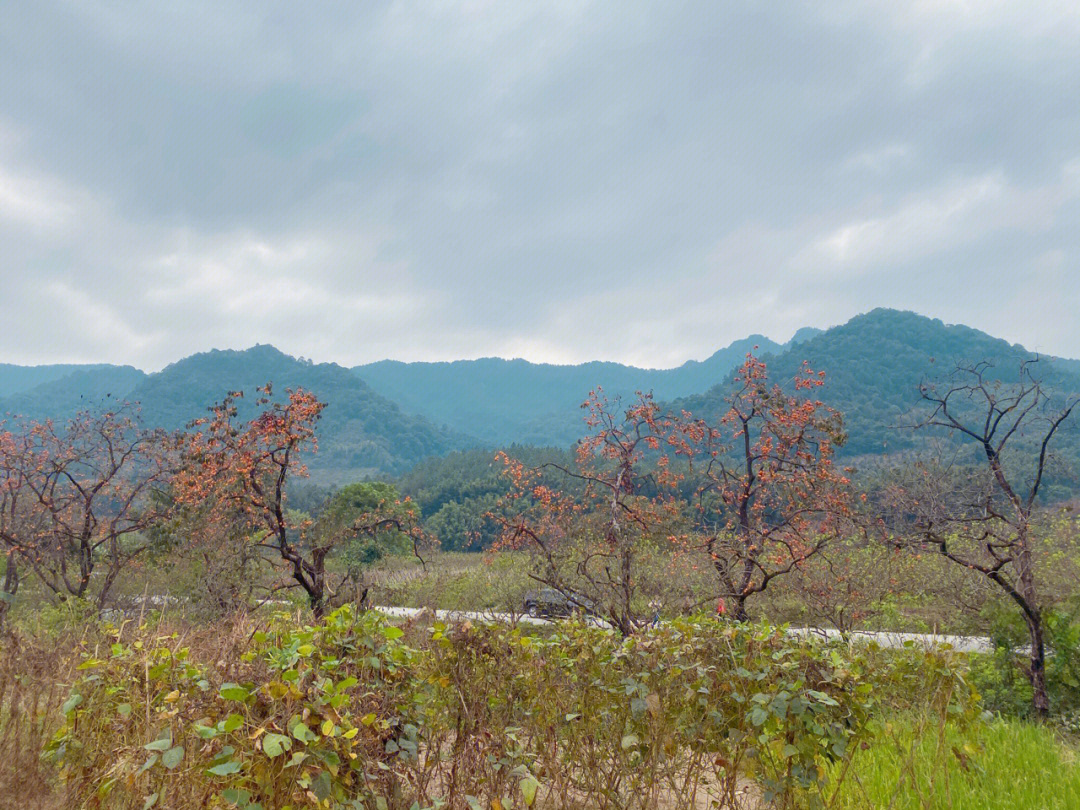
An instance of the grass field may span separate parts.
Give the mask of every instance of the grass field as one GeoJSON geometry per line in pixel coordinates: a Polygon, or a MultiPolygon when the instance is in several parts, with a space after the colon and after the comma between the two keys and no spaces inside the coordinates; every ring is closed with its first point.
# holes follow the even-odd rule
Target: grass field
{"type": "Polygon", "coordinates": [[[892,740],[885,737],[856,755],[836,798],[835,807],[851,810],[870,808],[892,808],[898,810],[1073,810],[1080,807],[1080,752],[1076,740],[1064,738],[1051,727],[999,717],[962,734],[950,726],[942,738],[935,731],[923,736],[909,720],[898,719],[892,740]]]}

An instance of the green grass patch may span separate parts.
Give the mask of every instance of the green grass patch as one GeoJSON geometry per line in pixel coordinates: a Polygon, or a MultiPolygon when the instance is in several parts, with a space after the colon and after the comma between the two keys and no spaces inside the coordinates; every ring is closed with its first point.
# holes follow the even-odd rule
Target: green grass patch
{"type": "Polygon", "coordinates": [[[1080,807],[1080,765],[1076,741],[1064,741],[1051,727],[1013,719],[997,719],[962,732],[950,724],[941,739],[932,725],[924,731],[909,720],[885,727],[872,745],[856,754],[842,784],[835,804],[836,808],[891,808],[898,810],[1073,810],[1080,807]]]}

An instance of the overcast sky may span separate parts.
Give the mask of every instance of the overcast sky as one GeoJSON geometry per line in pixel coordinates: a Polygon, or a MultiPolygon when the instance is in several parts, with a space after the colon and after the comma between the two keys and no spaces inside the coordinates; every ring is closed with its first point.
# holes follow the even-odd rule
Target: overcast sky
{"type": "Polygon", "coordinates": [[[879,305],[902,308],[980,328],[1043,352],[1080,357],[1080,3],[1065,2],[693,3],[491,1],[297,4],[36,2],[4,4],[0,31],[0,362],[109,361],[154,369],[195,351],[271,343],[292,354],[350,364],[379,359],[448,359],[496,355],[564,363],[599,358],[650,366],[676,366],[755,331],[783,341],[802,325],[829,326],[879,305]]]}

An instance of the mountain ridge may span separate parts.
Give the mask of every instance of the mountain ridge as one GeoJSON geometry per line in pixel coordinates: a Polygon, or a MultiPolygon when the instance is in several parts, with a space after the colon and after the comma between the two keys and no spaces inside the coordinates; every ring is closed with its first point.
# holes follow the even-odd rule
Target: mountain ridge
{"type": "Polygon", "coordinates": [[[300,361],[264,343],[245,350],[211,350],[186,357],[150,375],[132,369],[139,376],[122,397],[109,391],[95,400],[93,393],[102,393],[102,372],[76,372],[0,402],[0,412],[18,414],[33,419],[70,417],[78,411],[108,401],[126,400],[138,405],[144,425],[178,430],[203,414],[230,391],[244,390],[249,396],[238,403],[241,418],[249,418],[254,412],[254,389],[270,382],[279,396],[292,387],[306,388],[328,404],[318,425],[319,450],[308,463],[313,477],[325,481],[340,481],[365,475],[401,473],[423,458],[478,445],[476,440],[435,425],[420,417],[403,412],[399,406],[378,394],[342,365],[300,361]]]}
{"type": "Polygon", "coordinates": [[[657,398],[670,399],[704,390],[721,379],[751,351],[778,351],[791,344],[779,344],[762,335],[751,335],[721,348],[703,360],[691,360],[671,369],[642,368],[606,361],[591,361],[579,364],[543,364],[520,359],[485,358],[458,361],[406,363],[399,361],[384,361],[353,367],[353,371],[385,396],[422,415],[495,444],[519,443],[568,445],[580,435],[582,424],[580,406],[590,391],[600,387],[608,398],[631,398],[637,390],[652,391],[657,398]]]}
{"type": "MultiPolygon", "coordinates": [[[[1019,345],[962,324],[948,324],[913,312],[878,308],[824,331],[798,344],[798,350],[762,355],[772,379],[782,384],[796,376],[805,361],[813,371],[824,372],[824,384],[817,395],[826,405],[843,412],[849,439],[843,453],[850,456],[903,452],[915,448],[921,440],[910,430],[897,430],[905,417],[912,417],[919,401],[919,383],[942,379],[960,363],[991,361],[1003,381],[1016,380],[1021,362],[1038,358],[1046,363],[1037,372],[1050,389],[1080,392],[1080,362],[1036,354],[1019,345]]],[[[704,392],[671,401],[672,408],[683,408],[705,418],[720,418],[728,380],[704,392]]]]}
{"type": "MultiPolygon", "coordinates": [[[[149,374],[129,366],[46,366],[45,381],[0,399],[0,412],[38,419],[61,419],[105,401],[136,400],[148,425],[180,429],[230,391],[273,383],[278,394],[291,387],[306,387],[329,403],[319,429],[321,451],[312,461],[312,472],[334,481],[365,475],[398,474],[423,458],[474,447],[525,445],[568,447],[585,432],[580,403],[599,385],[610,399],[632,397],[637,390],[651,391],[659,402],[718,419],[726,386],[749,350],[766,359],[774,380],[792,379],[804,361],[827,374],[821,399],[844,413],[850,438],[846,454],[869,455],[909,450],[921,440],[894,427],[916,402],[919,381],[960,358],[994,360],[1004,372],[1035,354],[1020,346],[961,324],[952,325],[911,312],[879,308],[826,330],[802,327],[783,345],[758,334],[733,342],[702,360],[691,360],[673,369],[646,369],[605,361],[566,365],[532,363],[522,359],[487,358],[433,363],[410,363],[388,360],[356,367],[298,359],[264,343],[242,350],[212,350],[191,355],[149,374]]],[[[1044,366],[1056,387],[1080,391],[1080,360],[1056,359],[1044,366]]],[[[31,376],[12,374],[24,385],[31,376]]]]}

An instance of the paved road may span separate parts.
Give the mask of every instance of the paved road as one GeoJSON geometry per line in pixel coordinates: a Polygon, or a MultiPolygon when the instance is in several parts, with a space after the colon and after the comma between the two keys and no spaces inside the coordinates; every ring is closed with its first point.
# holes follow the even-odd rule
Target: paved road
{"type": "MultiPolygon", "coordinates": [[[[963,653],[991,653],[994,649],[992,642],[986,637],[937,634],[925,634],[879,631],[854,631],[848,635],[851,641],[873,641],[885,648],[902,648],[909,644],[925,647],[937,647],[948,645],[963,653]]],[[[490,611],[435,610],[435,617],[442,621],[453,622],[488,622],[493,621],[509,623],[514,621],[534,625],[544,625],[552,623],[547,619],[490,611]]],[[[386,606],[375,606],[372,608],[387,615],[402,618],[412,618],[424,613],[425,609],[386,606]]],[[[797,636],[815,635],[823,638],[837,639],[842,636],[836,629],[802,628],[792,628],[788,631],[797,636]]],[[[160,608],[180,602],[177,597],[148,596],[135,598],[134,602],[160,608]]],[[[591,619],[599,626],[608,626],[606,622],[598,619],[591,619]]],[[[274,601],[266,604],[290,605],[285,601],[274,601]]]]}
{"type": "MultiPolygon", "coordinates": [[[[902,648],[910,644],[929,648],[948,645],[961,652],[972,653],[988,653],[994,650],[992,642],[986,637],[889,632],[855,631],[848,635],[852,641],[873,641],[885,648],[902,648]]],[[[542,625],[551,623],[547,619],[519,616],[507,613],[446,610],[437,610],[433,612],[440,621],[453,622],[473,621],[478,622],[490,621],[507,622],[516,621],[527,624],[542,625]]],[[[403,618],[412,618],[426,611],[424,609],[382,606],[375,606],[374,609],[387,615],[403,618]]],[[[842,635],[834,629],[800,628],[791,628],[790,633],[800,636],[814,635],[835,640],[842,635]]],[[[597,624],[607,625],[597,620],[597,624]]]]}

